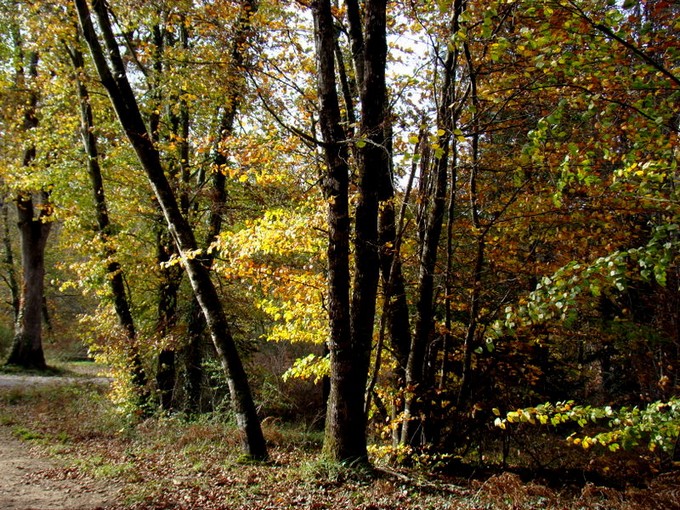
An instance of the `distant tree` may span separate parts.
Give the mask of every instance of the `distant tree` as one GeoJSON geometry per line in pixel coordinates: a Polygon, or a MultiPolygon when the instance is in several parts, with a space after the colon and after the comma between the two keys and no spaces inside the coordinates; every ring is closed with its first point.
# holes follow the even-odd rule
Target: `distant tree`
{"type": "MultiPolygon", "coordinates": [[[[22,273],[18,311],[16,319],[14,340],[7,364],[44,370],[46,366],[42,343],[42,326],[44,299],[45,252],[48,237],[52,226],[51,219],[53,208],[48,190],[36,191],[18,191],[16,202],[21,242],[21,251],[22,273]]],[[[11,30],[14,49],[15,86],[23,102],[18,110],[21,114],[21,132],[28,134],[37,128],[39,122],[37,112],[38,97],[37,84],[39,55],[36,51],[25,52],[20,28],[14,25],[11,30]]],[[[20,166],[27,168],[34,164],[36,157],[36,146],[30,139],[26,141],[20,166]]]]}

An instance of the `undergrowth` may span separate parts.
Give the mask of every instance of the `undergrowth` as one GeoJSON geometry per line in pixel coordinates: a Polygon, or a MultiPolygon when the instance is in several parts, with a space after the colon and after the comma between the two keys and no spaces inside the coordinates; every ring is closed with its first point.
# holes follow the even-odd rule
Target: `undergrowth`
{"type": "Polygon", "coordinates": [[[321,457],[321,432],[275,421],[265,421],[263,429],[270,446],[271,463],[242,463],[239,436],[232,423],[223,416],[208,415],[189,421],[180,416],[158,416],[130,423],[112,406],[104,385],[72,381],[68,383],[0,390],[0,425],[45,454],[60,457],[68,466],[118,489],[118,505],[109,510],[136,509],[140,510],[173,508],[234,509],[294,508],[319,510],[336,508],[374,510],[409,509],[468,509],[575,508],[640,509],[677,507],[677,476],[665,475],[656,479],[646,488],[630,487],[618,490],[592,484],[549,486],[538,480],[523,480],[518,474],[506,472],[464,477],[432,473],[422,468],[417,471],[383,465],[371,469],[329,462],[321,457]]]}

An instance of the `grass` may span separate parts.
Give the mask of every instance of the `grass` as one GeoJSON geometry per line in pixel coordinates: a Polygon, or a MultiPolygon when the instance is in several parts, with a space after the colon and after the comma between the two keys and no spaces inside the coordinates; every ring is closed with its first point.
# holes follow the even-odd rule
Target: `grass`
{"type": "MultiPolygon", "coordinates": [[[[618,491],[593,485],[551,488],[536,481],[523,481],[517,474],[501,473],[478,479],[468,479],[382,467],[371,470],[330,462],[320,457],[321,432],[276,422],[265,422],[263,429],[270,446],[271,463],[243,463],[237,433],[232,424],[217,417],[206,416],[192,422],[173,416],[161,416],[131,424],[125,421],[108,399],[104,386],[80,382],[0,391],[0,426],[10,427],[16,437],[30,442],[47,454],[58,456],[72,469],[121,489],[118,510],[127,509],[139,510],[168,508],[241,509],[279,508],[324,509],[336,508],[374,510],[409,509],[460,509],[585,508],[632,509],[673,507],[672,492],[660,485],[649,489],[630,488],[618,491]]],[[[671,479],[667,485],[674,488],[679,480],[671,479]]]]}
{"type": "Polygon", "coordinates": [[[61,377],[98,377],[107,374],[107,368],[100,365],[92,361],[66,361],[58,359],[47,359],[47,370],[27,369],[19,366],[0,364],[0,374],[28,376],[61,377]]]}
{"type": "Polygon", "coordinates": [[[13,365],[0,365],[0,373],[11,375],[21,375],[55,377],[70,375],[72,374],[70,372],[60,367],[48,365],[47,370],[27,369],[13,365]]]}

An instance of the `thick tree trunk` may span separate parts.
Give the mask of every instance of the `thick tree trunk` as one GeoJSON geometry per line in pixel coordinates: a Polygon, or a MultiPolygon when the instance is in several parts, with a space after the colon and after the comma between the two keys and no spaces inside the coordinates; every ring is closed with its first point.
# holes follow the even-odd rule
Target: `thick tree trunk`
{"type": "Polygon", "coordinates": [[[380,189],[385,190],[385,198],[389,198],[391,190],[388,147],[386,141],[386,96],[385,75],[387,50],[386,35],[386,0],[377,0],[364,3],[364,50],[363,81],[361,89],[361,138],[368,141],[359,148],[359,188],[355,220],[355,272],[351,308],[351,333],[356,352],[357,383],[365,388],[370,359],[374,327],[379,270],[378,207],[380,189]]]}
{"type": "Polygon", "coordinates": [[[317,57],[317,84],[320,107],[320,125],[324,141],[328,170],[324,182],[324,192],[329,203],[329,232],[328,265],[331,376],[324,447],[325,455],[336,461],[367,460],[366,439],[366,417],[364,404],[373,335],[379,268],[378,245],[378,195],[381,179],[387,172],[388,159],[384,136],[385,103],[386,5],[384,1],[366,1],[363,33],[356,2],[350,6],[353,53],[358,76],[363,76],[361,86],[362,119],[360,136],[365,142],[359,149],[359,176],[355,231],[355,268],[351,305],[349,299],[349,224],[347,148],[344,139],[336,87],[334,57],[334,22],[329,1],[317,1],[312,3],[317,57]]]}
{"type": "Polygon", "coordinates": [[[40,212],[36,215],[32,196],[27,194],[20,194],[17,200],[18,222],[21,239],[22,269],[22,283],[19,313],[15,327],[15,338],[7,364],[42,370],[46,369],[46,364],[42,344],[42,312],[44,289],[45,263],[45,249],[51,226],[49,219],[51,209],[46,192],[41,192],[40,212]]]}
{"type": "Polygon", "coordinates": [[[336,88],[334,58],[334,26],[329,1],[319,0],[312,4],[315,29],[315,37],[317,60],[317,87],[320,107],[319,122],[322,135],[326,144],[325,151],[327,171],[322,180],[323,191],[328,203],[328,217],[329,241],[327,250],[328,266],[328,305],[330,332],[328,340],[331,368],[324,446],[324,453],[328,458],[339,460],[366,457],[364,431],[360,424],[351,422],[355,418],[344,400],[353,392],[363,398],[364,388],[357,389],[352,383],[351,367],[353,360],[353,354],[350,334],[349,273],[349,236],[350,228],[348,192],[349,184],[348,149],[343,142],[345,135],[341,125],[341,117],[336,88]],[[357,425],[358,429],[352,431],[350,427],[357,425]]]}
{"type": "MultiPolygon", "coordinates": [[[[19,192],[16,202],[21,243],[22,278],[18,313],[16,318],[14,342],[7,363],[24,367],[44,370],[46,366],[42,344],[42,328],[45,264],[45,249],[51,226],[52,205],[49,201],[49,195],[45,190],[38,194],[40,199],[38,204],[34,204],[32,192],[19,192]]],[[[14,34],[18,62],[16,78],[17,86],[26,87],[29,91],[25,106],[22,128],[26,133],[38,127],[38,117],[36,111],[38,99],[37,93],[26,85],[27,78],[23,65],[24,56],[20,36],[14,34]]],[[[32,80],[37,79],[38,54],[32,51],[28,56],[28,76],[32,80]]],[[[29,145],[24,152],[22,163],[24,167],[32,166],[36,155],[35,145],[29,145]]]]}
{"type": "Polygon", "coordinates": [[[175,196],[164,173],[159,154],[145,126],[135,97],[127,77],[122,59],[112,30],[108,13],[102,0],[95,0],[93,6],[97,15],[98,25],[103,35],[112,69],[110,68],[93,26],[86,0],[75,0],[82,28],[100,77],[108,93],[124,129],[144,169],[165,217],[170,232],[174,239],[195,295],[201,307],[210,334],[223,366],[232,399],[233,410],[242,433],[243,448],[250,457],[261,459],[267,458],[267,449],[245,371],[230,330],[217,290],[210,277],[209,269],[191,255],[198,251],[193,231],[181,212],[175,196]]]}

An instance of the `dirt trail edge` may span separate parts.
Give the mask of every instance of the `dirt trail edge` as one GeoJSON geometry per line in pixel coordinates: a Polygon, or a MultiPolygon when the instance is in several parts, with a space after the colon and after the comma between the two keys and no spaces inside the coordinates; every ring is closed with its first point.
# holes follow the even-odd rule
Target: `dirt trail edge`
{"type": "MultiPolygon", "coordinates": [[[[31,450],[29,446],[11,435],[9,428],[0,426],[0,510],[92,510],[114,507],[117,493],[116,487],[106,486],[61,465],[56,461],[40,455],[31,450]]],[[[0,390],[16,385],[37,384],[46,384],[63,382],[60,378],[50,377],[14,376],[0,375],[0,390]]]]}

